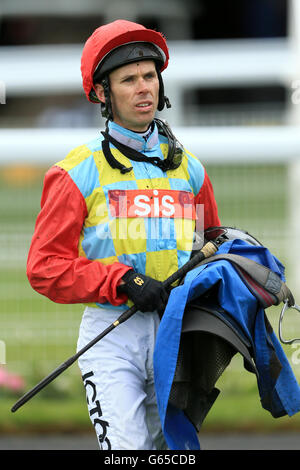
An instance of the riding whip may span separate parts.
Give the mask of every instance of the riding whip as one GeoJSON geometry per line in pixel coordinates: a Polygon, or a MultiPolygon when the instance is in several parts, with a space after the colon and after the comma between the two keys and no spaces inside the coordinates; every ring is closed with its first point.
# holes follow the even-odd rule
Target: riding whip
{"type": "MultiPolygon", "coordinates": [[[[30,390],[26,393],[15,403],[11,409],[12,413],[17,410],[45,387],[74,363],[79,357],[104,337],[111,331],[119,325],[131,317],[138,309],[134,304],[133,306],[121,314],[114,322],[74,355],[60,365],[30,390]]],[[[211,256],[217,251],[218,247],[224,240],[218,239],[214,239],[216,240],[207,242],[198,253],[194,256],[177,271],[164,281],[163,284],[165,288],[170,288],[174,282],[183,277],[200,262],[211,256]]]]}

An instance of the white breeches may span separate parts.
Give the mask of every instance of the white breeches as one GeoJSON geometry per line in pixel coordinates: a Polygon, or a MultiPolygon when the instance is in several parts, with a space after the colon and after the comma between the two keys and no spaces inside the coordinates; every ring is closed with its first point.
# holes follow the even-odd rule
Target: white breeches
{"type": "MultiPolygon", "coordinates": [[[[80,357],[78,361],[86,391],[89,414],[96,431],[101,449],[106,450],[114,449],[123,450],[148,450],[165,449],[166,445],[162,434],[161,425],[157,408],[153,372],[153,356],[156,334],[159,324],[159,318],[157,312],[147,313],[137,312],[133,316],[113,330],[80,357]]],[[[77,350],[83,347],[116,320],[121,312],[108,309],[103,309],[87,307],[84,312],[80,328],[77,350]]]]}

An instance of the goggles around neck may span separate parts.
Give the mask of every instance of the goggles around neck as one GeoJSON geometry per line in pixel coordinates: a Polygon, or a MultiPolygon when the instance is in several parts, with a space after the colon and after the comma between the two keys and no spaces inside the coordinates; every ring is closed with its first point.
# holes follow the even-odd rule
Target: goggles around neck
{"type": "Polygon", "coordinates": [[[165,121],[155,118],[154,121],[158,128],[158,132],[168,138],[168,154],[166,159],[162,160],[158,157],[149,157],[138,151],[124,144],[119,142],[109,134],[107,122],[105,131],[101,133],[104,137],[102,144],[102,150],[107,161],[113,169],[119,169],[122,174],[129,172],[134,168],[130,167],[127,167],[120,163],[113,155],[110,149],[109,143],[113,144],[121,153],[129,159],[135,161],[139,161],[149,163],[158,167],[163,171],[174,170],[180,166],[183,156],[183,147],[174,136],[169,126],[165,121]]]}

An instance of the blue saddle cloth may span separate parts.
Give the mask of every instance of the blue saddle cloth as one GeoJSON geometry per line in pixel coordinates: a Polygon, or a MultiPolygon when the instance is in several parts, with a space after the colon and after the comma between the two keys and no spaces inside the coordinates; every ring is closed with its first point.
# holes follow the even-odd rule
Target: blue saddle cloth
{"type": "MultiPolygon", "coordinates": [[[[275,417],[286,415],[292,416],[300,410],[300,388],[292,369],[278,339],[273,331],[266,327],[265,312],[258,304],[257,300],[249,290],[232,264],[226,260],[218,261],[202,265],[192,270],[187,274],[183,284],[172,290],[169,299],[167,306],[159,327],[154,354],[154,373],[158,407],[163,430],[166,441],[170,450],[199,450],[200,446],[196,429],[183,412],[168,403],[176,367],[180,340],[183,314],[187,303],[199,297],[213,286],[217,286],[218,298],[219,305],[234,319],[253,346],[254,354],[254,361],[259,374],[257,381],[258,390],[262,406],[269,411],[275,417]],[[274,351],[282,366],[279,374],[275,379],[270,367],[270,361],[274,351]]],[[[235,240],[224,243],[215,254],[230,253],[247,257],[271,269],[284,281],[284,265],[264,247],[253,246],[241,240],[235,240]]]]}

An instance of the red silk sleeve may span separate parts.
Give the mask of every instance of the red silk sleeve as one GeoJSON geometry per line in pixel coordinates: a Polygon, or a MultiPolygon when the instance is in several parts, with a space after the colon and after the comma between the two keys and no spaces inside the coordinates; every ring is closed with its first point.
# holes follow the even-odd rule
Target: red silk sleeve
{"type": "Polygon", "coordinates": [[[27,261],[27,277],[32,287],[41,294],[58,303],[100,303],[109,302],[114,305],[119,305],[127,301],[127,296],[123,294],[117,295],[117,287],[121,278],[130,267],[118,262],[108,265],[82,257],[78,257],[78,244],[84,220],[87,215],[86,203],[81,193],[67,172],[60,168],[54,166],[46,173],[41,200],[41,209],[38,215],[27,261]]]}
{"type": "Polygon", "coordinates": [[[198,194],[195,198],[195,204],[203,204],[204,208],[204,230],[214,226],[220,226],[221,224],[218,214],[218,209],[214,194],[213,187],[205,169],[204,177],[204,181],[202,186],[198,194]]]}

